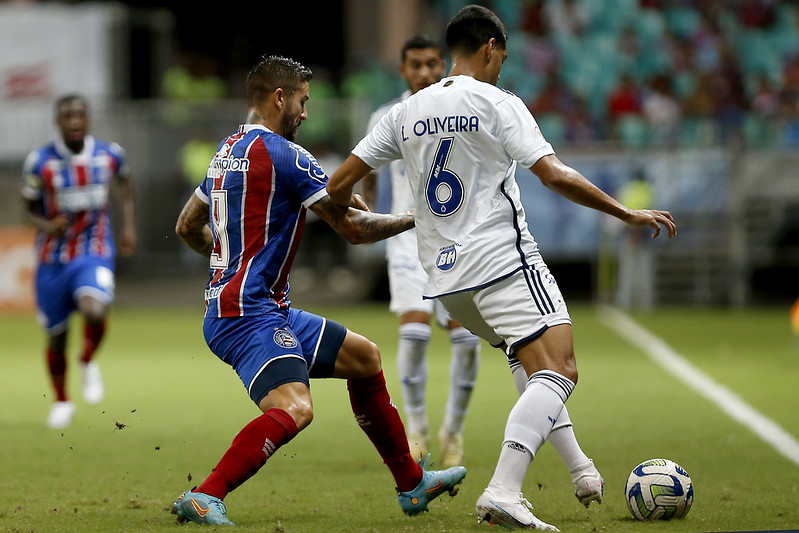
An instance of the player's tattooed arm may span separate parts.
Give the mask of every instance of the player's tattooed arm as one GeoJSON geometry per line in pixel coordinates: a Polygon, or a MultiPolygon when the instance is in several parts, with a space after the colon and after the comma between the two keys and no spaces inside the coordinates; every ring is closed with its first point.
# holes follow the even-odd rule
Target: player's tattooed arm
{"type": "Polygon", "coordinates": [[[365,204],[359,196],[353,195],[350,208],[333,203],[328,195],[311,205],[310,209],[332,227],[343,237],[353,244],[371,243],[390,237],[414,227],[414,211],[394,214],[383,214],[373,213],[365,209],[365,204]]]}
{"type": "Polygon", "coordinates": [[[213,237],[209,225],[209,211],[208,205],[202,202],[196,195],[192,194],[182,210],[178,218],[175,231],[178,236],[191,248],[203,256],[210,257],[213,247],[213,237]]]}

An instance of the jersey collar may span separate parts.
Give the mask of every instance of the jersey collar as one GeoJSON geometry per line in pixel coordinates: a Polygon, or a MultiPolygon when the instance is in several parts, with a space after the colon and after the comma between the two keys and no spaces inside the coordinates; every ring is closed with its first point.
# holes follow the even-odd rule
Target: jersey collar
{"type": "Polygon", "coordinates": [[[66,145],[61,137],[56,138],[55,143],[55,147],[58,154],[63,158],[81,157],[82,158],[90,156],[94,152],[95,142],[94,136],[89,135],[84,136],[84,145],[82,150],[77,154],[71,151],[66,145]]]}
{"type": "Polygon", "coordinates": [[[273,133],[269,128],[261,124],[244,124],[239,127],[241,133],[246,133],[253,130],[259,129],[267,131],[273,133]]]}

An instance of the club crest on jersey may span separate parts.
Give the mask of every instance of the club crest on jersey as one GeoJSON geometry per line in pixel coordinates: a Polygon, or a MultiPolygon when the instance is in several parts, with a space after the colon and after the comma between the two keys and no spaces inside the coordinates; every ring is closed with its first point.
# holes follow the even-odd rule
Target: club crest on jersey
{"type": "Polygon", "coordinates": [[[457,259],[456,245],[452,244],[441,249],[436,260],[436,267],[442,271],[447,271],[453,267],[457,259]]]}
{"type": "Polygon", "coordinates": [[[273,338],[275,343],[280,346],[284,348],[293,348],[297,347],[299,343],[296,338],[292,333],[292,332],[286,329],[277,329],[274,334],[273,338]]]}
{"type": "Polygon", "coordinates": [[[295,165],[298,169],[308,174],[309,177],[316,180],[323,180],[325,174],[315,157],[305,149],[299,145],[290,142],[289,146],[296,151],[295,165]]]}

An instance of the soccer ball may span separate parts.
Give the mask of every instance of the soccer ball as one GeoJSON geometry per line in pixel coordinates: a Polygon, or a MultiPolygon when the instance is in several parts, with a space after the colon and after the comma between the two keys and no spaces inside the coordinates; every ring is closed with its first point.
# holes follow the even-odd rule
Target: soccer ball
{"type": "Polygon", "coordinates": [[[691,478],[685,470],[673,461],[666,459],[658,458],[648,460],[641,463],[633,469],[628,478],[625,489],[625,496],[627,505],[632,515],[639,520],[669,520],[673,518],[682,518],[688,513],[692,505],[694,492],[691,478]]]}

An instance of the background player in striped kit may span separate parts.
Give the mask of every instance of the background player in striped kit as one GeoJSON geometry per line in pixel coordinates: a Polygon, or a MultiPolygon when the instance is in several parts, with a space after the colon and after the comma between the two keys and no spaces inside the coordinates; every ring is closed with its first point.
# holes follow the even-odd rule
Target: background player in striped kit
{"type": "Polygon", "coordinates": [[[430,501],[460,483],[467,471],[461,466],[430,472],[411,458],[404,426],[387,390],[377,346],[369,340],[326,318],[290,307],[288,276],[303,230],[308,208],[351,242],[373,242],[412,228],[414,223],[413,213],[375,214],[368,211],[361,197],[352,196],[345,207],[332,204],[326,191],[327,176],[312,155],[294,142],[298,128],[306,118],[311,70],[290,59],[272,56],[263,58],[247,76],[248,122],[221,143],[205,177],[180,214],[175,231],[195,251],[209,257],[210,279],[206,289],[205,338],[211,350],[238,373],[251,399],[264,412],[242,429],[209,477],[198,487],[180,495],[172,506],[179,519],[202,523],[230,525],[223,499],[260,469],[275,450],[292,439],[313,420],[313,410],[308,378],[346,378],[353,414],[394,476],[401,508],[409,516],[425,511],[430,501]]]}
{"type": "MultiPolygon", "coordinates": [[[[400,324],[397,362],[410,447],[413,458],[426,457],[429,447],[429,428],[426,404],[427,371],[426,354],[431,334],[430,321],[434,310],[438,324],[448,328],[451,343],[450,386],[445,415],[438,437],[441,448],[441,464],[446,467],[463,464],[463,435],[464,421],[479,367],[480,340],[450,317],[438,300],[423,299],[422,295],[427,281],[427,276],[418,258],[416,231],[412,229],[386,240],[386,250],[391,298],[390,310],[398,315],[400,324]]],[[[404,43],[401,52],[400,73],[408,88],[401,97],[378,108],[370,117],[367,132],[398,102],[440,80],[446,69],[439,44],[427,36],[415,36],[404,43]]],[[[385,165],[369,175],[364,183],[364,191],[376,191],[366,197],[374,210],[381,212],[400,212],[414,208],[414,199],[408,183],[403,162],[398,160],[385,165]]]]}
{"type": "MultiPolygon", "coordinates": [[[[425,297],[439,297],[455,319],[493,345],[505,348],[523,390],[509,416],[495,473],[476,505],[477,518],[512,528],[558,530],[534,516],[521,490],[526,473],[540,447],[557,432],[572,430],[565,404],[578,380],[569,312],[554,278],[550,273],[528,228],[515,173],[517,163],[531,169],[544,185],[573,202],[610,214],[633,226],[652,228],[657,237],[661,223],[672,237],[677,229],[669,212],[653,210],[631,210],[614,200],[556,157],[524,103],[515,95],[496,87],[507,52],[507,31],[497,16],[487,9],[473,4],[462,9],[450,21],[445,31],[452,64],[450,75],[394,107],[357,146],[327,184],[332,200],[345,205],[353,185],[373,168],[402,157],[415,198],[419,256],[430,278],[425,297]]],[[[570,469],[577,498],[584,504],[601,500],[604,482],[596,469],[578,447],[567,452],[580,462],[570,469]]]]}
{"type": "Polygon", "coordinates": [[[84,341],[80,364],[83,381],[82,392],[88,404],[100,403],[104,395],[103,383],[94,356],[105,332],[107,314],[114,296],[115,245],[109,211],[109,194],[112,183],[117,186],[121,203],[122,224],[120,231],[119,251],[124,255],[132,254],[137,242],[133,197],[125,151],[117,144],[89,136],[89,106],[84,96],[73,94],[60,97],[54,107],[60,138],[30,153],[24,163],[22,192],[28,218],[38,231],[36,242],[37,266],[35,284],[39,319],[48,334],[47,357],[49,374],[56,396],[47,420],[48,428],[63,428],[71,423],[75,409],[66,392],[66,346],[69,315],[76,310],[84,317],[84,341]]]}

